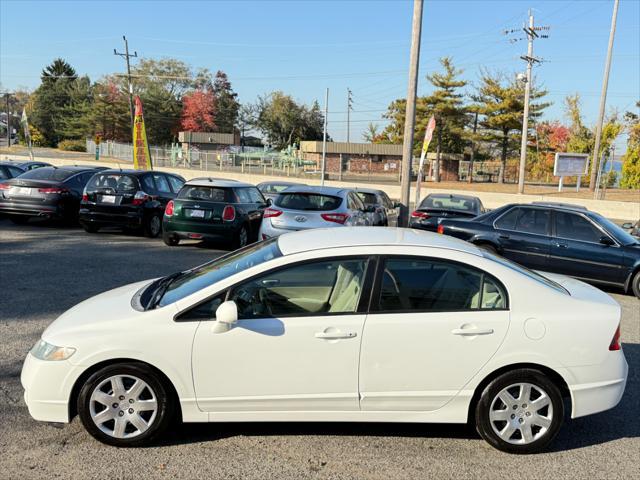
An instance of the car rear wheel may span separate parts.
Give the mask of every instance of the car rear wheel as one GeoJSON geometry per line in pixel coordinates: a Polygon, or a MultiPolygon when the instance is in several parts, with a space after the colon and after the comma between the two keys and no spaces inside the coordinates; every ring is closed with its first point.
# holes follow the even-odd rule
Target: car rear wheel
{"type": "Polygon", "coordinates": [[[96,439],[107,444],[120,447],[131,447],[149,444],[165,430],[171,422],[175,407],[172,397],[164,384],[150,368],[142,364],[115,364],[103,368],[89,377],[81,388],[78,401],[78,414],[86,430],[96,439]]]}
{"type": "Polygon", "coordinates": [[[25,224],[29,221],[30,217],[21,215],[12,215],[11,214],[10,219],[14,224],[21,225],[25,224]]]}
{"type": "Polygon", "coordinates": [[[631,284],[631,288],[634,295],[639,299],[640,299],[640,271],[638,271],[633,278],[631,284]]]}
{"type": "Polygon", "coordinates": [[[497,250],[493,245],[486,243],[479,243],[481,244],[476,244],[477,247],[486,251],[493,254],[498,254],[497,250]]]}
{"type": "Polygon", "coordinates": [[[160,234],[162,227],[162,223],[160,215],[156,213],[150,215],[145,223],[144,228],[144,233],[146,237],[152,238],[156,238],[160,234]]]}
{"type": "Polygon", "coordinates": [[[169,246],[176,246],[180,243],[180,239],[174,235],[166,234],[166,232],[163,236],[163,240],[166,245],[169,246]]]}
{"type": "Polygon", "coordinates": [[[477,431],[489,444],[500,450],[511,453],[527,454],[540,452],[554,439],[562,424],[564,417],[564,404],[559,388],[549,378],[539,371],[531,369],[517,369],[499,376],[485,388],[476,407],[475,420],[477,431]]]}
{"type": "Polygon", "coordinates": [[[94,224],[82,223],[82,226],[84,230],[88,233],[95,233],[97,232],[99,228],[98,226],[94,224]]]}
{"type": "Polygon", "coordinates": [[[238,232],[236,234],[233,246],[234,250],[235,249],[241,248],[247,245],[249,240],[249,233],[246,225],[242,225],[238,232]]]}

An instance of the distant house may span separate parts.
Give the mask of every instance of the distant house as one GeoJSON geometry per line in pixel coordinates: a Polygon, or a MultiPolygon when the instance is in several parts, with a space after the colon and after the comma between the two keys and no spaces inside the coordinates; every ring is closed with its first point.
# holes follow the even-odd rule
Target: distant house
{"type": "Polygon", "coordinates": [[[240,137],[239,132],[230,133],[210,132],[192,132],[184,131],[179,133],[178,139],[184,150],[190,147],[196,147],[203,151],[212,150],[225,150],[229,148],[229,146],[240,144],[240,137]]]}

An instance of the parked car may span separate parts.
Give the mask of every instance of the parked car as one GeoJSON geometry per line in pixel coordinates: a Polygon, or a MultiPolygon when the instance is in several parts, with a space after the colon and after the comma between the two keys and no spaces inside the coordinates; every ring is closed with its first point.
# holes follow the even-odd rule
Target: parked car
{"type": "Polygon", "coordinates": [[[612,409],[623,396],[629,369],[620,343],[621,307],[607,294],[580,281],[557,275],[542,276],[457,239],[409,229],[365,228],[318,229],[293,233],[252,245],[192,269],[155,280],[137,282],[83,301],[52,322],[27,356],[20,376],[29,412],[38,421],[69,423],[76,412],[87,431],[101,442],[118,446],[145,446],[164,433],[176,418],[186,422],[249,422],[262,421],[472,423],[489,445],[514,454],[540,452],[553,440],[563,424],[566,404],[572,419],[612,409]]]}
{"type": "Polygon", "coordinates": [[[257,240],[264,209],[268,206],[268,202],[254,185],[236,181],[206,179],[189,180],[182,188],[174,201],[169,202],[164,213],[163,228],[163,241],[170,246],[175,246],[183,239],[195,239],[207,241],[222,241],[229,244],[234,248],[239,248],[257,240]]]}
{"type": "Polygon", "coordinates": [[[640,220],[638,220],[635,224],[631,222],[625,223],[621,227],[629,232],[628,233],[635,237],[640,237],[640,220]]]}
{"type": "MultiPolygon", "coordinates": [[[[15,161],[14,163],[26,171],[32,170],[38,168],[46,167],[48,166],[52,166],[52,165],[46,162],[40,161],[15,161]]],[[[90,167],[88,168],[92,168],[94,167],[90,167]]]]}
{"type": "Polygon", "coordinates": [[[84,187],[96,170],[81,167],[69,166],[59,167],[42,167],[25,172],[18,177],[0,183],[0,213],[8,214],[13,222],[19,224],[25,223],[32,217],[61,219],[71,224],[78,220],[78,211],[84,187]]]}
{"type": "Polygon", "coordinates": [[[303,186],[306,184],[294,182],[280,181],[270,181],[258,184],[257,187],[262,193],[265,198],[270,198],[273,202],[277,196],[283,191],[292,186],[303,186]]]}
{"type": "Polygon", "coordinates": [[[464,195],[435,193],[427,195],[420,203],[416,209],[411,213],[410,220],[410,228],[414,228],[431,231],[436,231],[440,221],[448,218],[458,218],[469,219],[485,213],[485,209],[480,199],[476,197],[464,195]]]}
{"type": "Polygon", "coordinates": [[[442,220],[438,228],[438,232],[466,240],[521,264],[533,269],[564,274],[593,283],[621,287],[640,298],[640,241],[603,216],[583,208],[576,208],[527,204],[510,204],[470,220],[442,220]]]}
{"type": "Polygon", "coordinates": [[[356,192],[366,207],[372,207],[376,210],[373,213],[373,226],[389,226],[393,227],[397,226],[399,213],[398,210],[399,204],[392,201],[384,191],[375,189],[363,188],[357,187],[356,192]]]}
{"type": "Polygon", "coordinates": [[[162,227],[162,218],[165,207],[176,195],[185,181],[181,176],[155,171],[108,169],[95,174],[85,188],[80,209],[80,223],[87,232],[94,233],[103,227],[119,227],[143,232],[148,237],[155,238],[160,234],[162,227]]]}
{"type": "Polygon", "coordinates": [[[0,182],[13,178],[23,174],[27,170],[15,162],[9,161],[2,161],[0,164],[0,182]]]}
{"type": "Polygon", "coordinates": [[[306,186],[294,186],[282,191],[276,198],[272,206],[265,210],[260,232],[260,238],[264,240],[290,231],[318,228],[352,226],[364,226],[373,225],[373,219],[374,207],[366,207],[353,189],[334,187],[306,186]]]}

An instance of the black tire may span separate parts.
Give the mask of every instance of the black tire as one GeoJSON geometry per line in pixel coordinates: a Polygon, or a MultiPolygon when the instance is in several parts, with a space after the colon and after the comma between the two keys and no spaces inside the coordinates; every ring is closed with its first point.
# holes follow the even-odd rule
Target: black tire
{"type": "Polygon", "coordinates": [[[82,226],[86,233],[95,233],[99,230],[99,226],[94,224],[86,223],[82,223],[82,226]]]}
{"type": "Polygon", "coordinates": [[[155,372],[145,364],[135,363],[128,364],[122,363],[107,366],[92,374],[85,382],[81,388],[78,399],[78,414],[82,423],[87,431],[100,442],[117,447],[136,447],[150,444],[162,434],[171,423],[175,416],[176,407],[174,399],[167,387],[155,372]],[[115,396],[113,388],[109,394],[110,383],[108,379],[115,376],[125,376],[124,387],[131,389],[133,379],[144,381],[147,385],[140,396],[155,398],[157,407],[154,414],[149,415],[149,410],[137,414],[134,409],[140,400],[130,403],[126,392],[121,396],[115,396]],[[98,402],[92,401],[92,394],[103,384],[101,391],[108,391],[107,396],[113,397],[114,403],[103,409],[103,405],[98,402]],[[95,413],[98,406],[98,413],[113,411],[114,419],[103,422],[100,429],[92,416],[92,408],[95,413]],[[143,416],[150,416],[146,420],[149,424],[146,430],[141,433],[129,419],[133,419],[134,415],[143,416]],[[114,437],[116,427],[116,419],[126,425],[123,433],[136,435],[123,438],[114,437]],[[123,402],[123,407],[118,402],[123,402]],[[107,433],[112,429],[112,434],[107,433]]]}
{"type": "Polygon", "coordinates": [[[492,245],[488,243],[479,243],[481,244],[476,244],[477,247],[486,251],[492,254],[498,255],[498,252],[496,248],[492,245]]]}
{"type": "Polygon", "coordinates": [[[241,248],[249,244],[249,239],[250,233],[248,228],[246,224],[243,224],[237,232],[236,232],[232,246],[234,250],[241,248]]]}
{"type": "Polygon", "coordinates": [[[29,216],[19,215],[10,215],[10,221],[17,225],[22,225],[26,224],[29,220],[30,218],[29,216]]]}
{"type": "Polygon", "coordinates": [[[179,244],[180,240],[177,236],[165,233],[163,235],[163,239],[164,243],[168,246],[176,246],[179,244]]]}
{"type": "Polygon", "coordinates": [[[640,271],[636,272],[631,282],[631,290],[634,295],[639,299],[640,299],[640,271]]]}
{"type": "Polygon", "coordinates": [[[162,229],[162,219],[159,213],[153,213],[147,218],[144,224],[143,230],[146,237],[152,238],[156,238],[161,233],[162,229]]]}
{"type": "Polygon", "coordinates": [[[481,437],[494,447],[504,452],[519,454],[529,454],[541,452],[555,437],[560,429],[564,419],[564,405],[561,393],[557,385],[540,371],[532,369],[518,369],[500,375],[485,387],[475,409],[475,426],[481,437]],[[530,384],[532,394],[527,398],[516,398],[523,393],[518,384],[530,384]],[[508,405],[497,396],[504,396],[504,391],[508,392],[507,400],[512,404],[508,405]],[[545,398],[549,400],[546,405],[536,409],[535,401],[546,402],[545,398]],[[492,411],[496,415],[506,419],[491,418],[492,411]],[[505,436],[509,435],[509,440],[502,438],[497,430],[505,436]],[[531,435],[528,442],[526,438],[527,434],[531,435]],[[507,433],[513,428],[512,434],[507,433]],[[540,425],[544,421],[546,426],[540,425]]]}

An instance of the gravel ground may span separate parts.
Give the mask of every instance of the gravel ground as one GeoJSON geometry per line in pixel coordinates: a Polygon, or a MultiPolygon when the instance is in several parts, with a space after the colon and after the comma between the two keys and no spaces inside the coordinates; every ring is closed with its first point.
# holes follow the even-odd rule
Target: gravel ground
{"type": "Polygon", "coordinates": [[[186,425],[174,430],[160,445],[142,449],[117,449],[99,444],[86,434],[77,419],[60,430],[31,420],[23,401],[19,377],[23,358],[44,329],[55,317],[81,300],[116,286],[194,266],[222,253],[216,250],[187,245],[169,249],[160,242],[114,232],[89,235],[78,229],[42,224],[17,227],[5,220],[0,220],[0,421],[0,470],[2,478],[262,478],[333,478],[337,479],[442,478],[541,478],[638,478],[640,455],[640,377],[640,301],[615,291],[610,292],[623,307],[622,335],[625,353],[631,368],[627,390],[620,405],[612,411],[567,422],[549,452],[534,456],[511,456],[492,449],[466,426],[370,424],[258,424],[186,425]]]}

